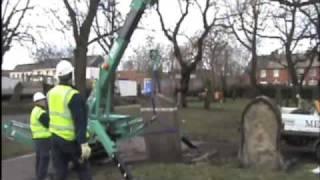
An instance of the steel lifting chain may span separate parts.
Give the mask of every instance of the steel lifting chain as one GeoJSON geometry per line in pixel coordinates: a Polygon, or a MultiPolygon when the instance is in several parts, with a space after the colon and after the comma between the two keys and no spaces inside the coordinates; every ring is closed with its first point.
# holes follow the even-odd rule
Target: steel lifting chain
{"type": "Polygon", "coordinates": [[[127,167],[125,163],[126,162],[123,162],[118,154],[119,153],[114,153],[112,156],[113,161],[114,163],[120,171],[123,178],[123,179],[128,180],[134,180],[134,178],[130,171],[127,167]]]}

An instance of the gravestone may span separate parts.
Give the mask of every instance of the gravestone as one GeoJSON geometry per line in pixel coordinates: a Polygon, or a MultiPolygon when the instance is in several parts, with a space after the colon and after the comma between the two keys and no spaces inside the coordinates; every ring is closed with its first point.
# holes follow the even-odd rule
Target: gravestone
{"type": "Polygon", "coordinates": [[[153,115],[152,101],[150,97],[143,99],[141,111],[144,122],[149,122],[150,124],[145,130],[144,136],[146,145],[146,149],[148,156],[151,161],[164,162],[170,162],[181,161],[182,156],[179,127],[178,116],[178,109],[174,100],[165,96],[161,94],[157,94],[155,97],[155,101],[156,119],[151,122],[153,115]]]}
{"type": "Polygon", "coordinates": [[[269,170],[278,169],[282,167],[282,156],[280,150],[280,142],[281,120],[281,115],[279,110],[275,104],[269,98],[264,96],[258,97],[247,105],[242,115],[241,128],[240,126],[241,134],[241,140],[239,154],[240,162],[243,167],[247,167],[260,168],[269,170]]]}

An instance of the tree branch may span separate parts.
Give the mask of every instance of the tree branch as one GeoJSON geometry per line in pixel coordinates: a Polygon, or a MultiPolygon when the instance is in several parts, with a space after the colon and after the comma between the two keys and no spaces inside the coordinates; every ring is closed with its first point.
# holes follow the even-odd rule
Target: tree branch
{"type": "Polygon", "coordinates": [[[75,41],[78,45],[79,42],[79,35],[77,22],[76,18],[76,14],[70,5],[68,1],[69,0],[63,0],[68,12],[70,18],[72,23],[73,29],[73,33],[75,41]]]}
{"type": "Polygon", "coordinates": [[[187,15],[189,11],[190,0],[186,0],[186,4],[184,13],[182,15],[177,23],[173,32],[173,36],[172,34],[174,40],[176,41],[176,37],[179,31],[181,25],[183,21],[187,15]]]}
{"type": "Polygon", "coordinates": [[[163,31],[165,36],[171,41],[173,42],[173,37],[169,35],[169,33],[165,26],[162,15],[160,12],[159,7],[159,1],[156,6],[156,11],[159,17],[162,30],[163,31]]]}
{"type": "Polygon", "coordinates": [[[101,0],[90,0],[89,10],[87,15],[85,19],[80,28],[80,33],[83,37],[83,41],[84,39],[86,43],[87,42],[89,37],[89,34],[92,23],[97,11],[98,5],[100,1],[101,0]]]}
{"type": "Polygon", "coordinates": [[[297,1],[281,0],[269,0],[271,1],[275,1],[280,3],[281,4],[292,7],[301,7],[310,5],[315,4],[320,2],[317,0],[310,0],[302,2],[301,1],[297,1]]]}

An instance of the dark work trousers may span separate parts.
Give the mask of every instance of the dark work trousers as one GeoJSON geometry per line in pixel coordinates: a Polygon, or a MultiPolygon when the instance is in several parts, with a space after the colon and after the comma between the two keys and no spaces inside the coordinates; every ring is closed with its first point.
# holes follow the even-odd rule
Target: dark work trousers
{"type": "Polygon", "coordinates": [[[88,161],[84,161],[84,162],[80,164],[79,161],[81,154],[81,148],[79,144],[74,141],[66,141],[63,139],[55,135],[53,135],[52,140],[52,149],[53,165],[55,169],[55,173],[56,179],[54,180],[65,180],[67,179],[68,171],[68,166],[69,162],[72,162],[75,170],[76,170],[79,178],[79,180],[92,180],[90,169],[88,161]]]}
{"type": "Polygon", "coordinates": [[[34,139],[36,155],[36,157],[35,172],[37,180],[43,180],[47,177],[49,164],[50,160],[50,148],[51,144],[50,139],[34,139]]]}
{"type": "Polygon", "coordinates": [[[157,93],[155,92],[161,93],[160,77],[160,71],[158,70],[153,70],[153,77],[152,82],[153,80],[152,84],[153,82],[153,93],[157,93]]]}

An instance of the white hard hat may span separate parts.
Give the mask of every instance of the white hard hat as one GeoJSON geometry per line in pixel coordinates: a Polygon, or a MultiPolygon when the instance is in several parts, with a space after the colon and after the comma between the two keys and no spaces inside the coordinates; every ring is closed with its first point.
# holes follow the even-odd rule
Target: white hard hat
{"type": "Polygon", "coordinates": [[[56,69],[56,77],[64,76],[68,74],[73,72],[74,69],[72,65],[69,61],[63,60],[62,60],[57,64],[56,69]]]}
{"type": "Polygon", "coordinates": [[[33,96],[33,102],[37,102],[37,101],[46,99],[46,97],[43,93],[39,92],[36,92],[33,96]]]}

